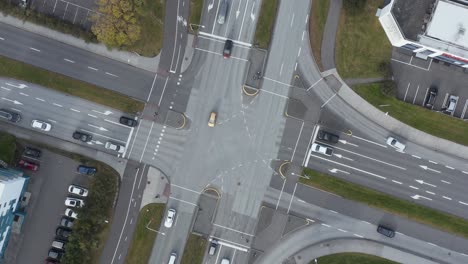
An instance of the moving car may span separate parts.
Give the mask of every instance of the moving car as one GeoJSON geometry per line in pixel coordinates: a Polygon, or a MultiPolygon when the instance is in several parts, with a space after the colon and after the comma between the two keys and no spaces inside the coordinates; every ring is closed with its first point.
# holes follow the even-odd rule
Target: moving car
{"type": "Polygon", "coordinates": [[[13,111],[11,111],[7,109],[0,109],[0,119],[5,119],[11,122],[13,122],[15,123],[20,121],[21,120],[21,116],[20,114],[13,111]]]}
{"type": "Polygon", "coordinates": [[[175,264],[176,258],[177,258],[177,254],[174,252],[172,252],[169,258],[168,264],[175,264]]]}
{"type": "Polygon", "coordinates": [[[390,238],[393,238],[395,235],[395,231],[387,227],[380,225],[379,225],[377,229],[377,232],[381,234],[390,238]]]}
{"type": "Polygon", "coordinates": [[[435,100],[437,96],[438,92],[438,89],[436,87],[432,86],[433,87],[430,87],[428,94],[425,100],[424,106],[427,108],[432,109],[433,105],[434,107],[435,100]]]}
{"type": "Polygon", "coordinates": [[[73,134],[73,138],[77,140],[79,140],[83,142],[90,142],[92,139],[92,135],[89,135],[89,134],[78,131],[75,131],[73,134]]]}
{"type": "Polygon", "coordinates": [[[75,221],[71,218],[70,218],[63,216],[60,221],[60,226],[62,226],[62,227],[71,229],[73,226],[73,222],[75,221]]]}
{"type": "Polygon", "coordinates": [[[59,237],[66,239],[68,239],[68,238],[71,234],[71,230],[61,227],[58,227],[56,230],[56,235],[59,237]]]}
{"type": "Polygon", "coordinates": [[[32,120],[31,125],[31,127],[45,132],[50,131],[52,126],[48,123],[43,121],[37,120],[32,120]]]}
{"type": "Polygon", "coordinates": [[[221,0],[220,3],[218,14],[218,17],[217,22],[220,24],[224,24],[226,19],[228,8],[228,4],[226,0],[221,0]]]}
{"type": "Polygon", "coordinates": [[[94,175],[97,171],[98,170],[94,167],[87,166],[83,165],[79,165],[77,168],[77,172],[81,174],[90,175],[94,175]]]}
{"type": "Polygon", "coordinates": [[[388,137],[387,142],[386,140],[387,145],[389,145],[394,148],[398,151],[399,151],[403,152],[406,147],[405,145],[400,142],[396,139],[392,137],[388,137]]]}
{"type": "Polygon", "coordinates": [[[228,39],[229,40],[226,40],[223,51],[223,57],[226,59],[230,58],[232,51],[233,45],[233,41],[228,39]]]}
{"type": "Polygon", "coordinates": [[[37,158],[41,157],[42,152],[38,149],[32,148],[30,147],[26,147],[23,153],[23,155],[29,157],[33,158],[37,158]]]}
{"type": "Polygon", "coordinates": [[[71,184],[68,189],[69,193],[74,194],[78,196],[85,197],[88,195],[88,190],[82,187],[75,185],[71,184]]]}
{"type": "Polygon", "coordinates": [[[107,143],[106,141],[105,148],[107,149],[115,151],[119,153],[124,153],[125,151],[125,147],[121,145],[116,144],[112,142],[108,141],[107,143]]]}
{"type": "Polygon", "coordinates": [[[210,243],[209,251],[208,252],[210,256],[216,255],[215,254],[217,249],[218,243],[218,241],[216,239],[212,239],[210,243]]]}
{"type": "Polygon", "coordinates": [[[84,206],[85,205],[83,200],[75,198],[69,197],[67,197],[65,201],[65,205],[71,207],[75,207],[80,208],[84,206]]]}
{"type": "Polygon", "coordinates": [[[216,123],[216,119],[217,115],[216,112],[211,112],[209,119],[208,126],[210,127],[214,127],[216,123]]]}
{"type": "Polygon", "coordinates": [[[333,149],[332,148],[325,145],[324,145],[317,143],[313,143],[311,148],[313,152],[315,152],[323,154],[327,156],[332,156],[333,153],[333,149]]]}
{"type": "Polygon", "coordinates": [[[72,208],[67,208],[65,211],[65,216],[70,217],[76,219],[78,218],[78,214],[71,209],[72,208]]]}
{"type": "Polygon", "coordinates": [[[339,139],[339,136],[329,132],[322,130],[320,130],[317,135],[318,139],[325,141],[327,141],[331,143],[337,143],[339,139]]]}
{"type": "Polygon", "coordinates": [[[39,169],[39,165],[32,162],[31,162],[21,159],[18,164],[21,167],[25,169],[33,171],[37,171],[39,169]]]}
{"type": "Polygon", "coordinates": [[[446,111],[450,113],[453,113],[455,110],[455,108],[457,104],[459,97],[460,96],[450,95],[449,100],[448,98],[448,103],[446,111]]]}
{"type": "Polygon", "coordinates": [[[120,123],[127,126],[132,127],[133,127],[137,126],[138,122],[138,121],[134,119],[129,117],[121,116],[119,120],[120,123]]]}
{"type": "Polygon", "coordinates": [[[62,258],[64,251],[53,248],[51,248],[48,253],[48,257],[52,259],[60,261],[59,260],[62,258]]]}
{"type": "Polygon", "coordinates": [[[164,225],[167,228],[171,228],[173,224],[176,214],[176,210],[172,208],[168,210],[168,211],[164,225]]]}

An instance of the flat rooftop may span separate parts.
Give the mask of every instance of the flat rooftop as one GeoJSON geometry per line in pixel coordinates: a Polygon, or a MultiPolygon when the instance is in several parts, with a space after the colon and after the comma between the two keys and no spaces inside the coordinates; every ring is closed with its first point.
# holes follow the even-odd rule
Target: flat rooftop
{"type": "Polygon", "coordinates": [[[468,6],[462,5],[454,2],[439,0],[431,21],[429,24],[425,35],[466,48],[468,48],[468,6]]]}

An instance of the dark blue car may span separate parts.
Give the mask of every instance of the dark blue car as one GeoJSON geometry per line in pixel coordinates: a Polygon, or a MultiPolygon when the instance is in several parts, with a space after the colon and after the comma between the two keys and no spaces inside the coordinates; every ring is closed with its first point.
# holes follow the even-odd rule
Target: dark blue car
{"type": "Polygon", "coordinates": [[[78,173],[88,175],[94,175],[97,171],[98,170],[94,167],[91,167],[83,165],[79,165],[77,169],[78,173]]]}

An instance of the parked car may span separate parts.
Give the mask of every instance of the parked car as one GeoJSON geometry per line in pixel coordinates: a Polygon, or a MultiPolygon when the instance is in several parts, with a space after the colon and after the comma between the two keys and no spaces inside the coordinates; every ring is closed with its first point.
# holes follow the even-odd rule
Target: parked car
{"type": "Polygon", "coordinates": [[[223,258],[220,263],[221,264],[230,264],[230,259],[228,258],[223,258]]]}
{"type": "Polygon", "coordinates": [[[323,154],[327,156],[332,156],[333,152],[333,149],[331,147],[317,143],[313,143],[311,148],[313,152],[315,152],[323,154]]]}
{"type": "Polygon", "coordinates": [[[33,158],[37,158],[41,157],[42,152],[41,151],[41,150],[35,148],[27,147],[26,147],[23,153],[23,155],[29,157],[33,158]]]}
{"type": "Polygon", "coordinates": [[[64,250],[64,247],[66,243],[67,242],[63,240],[59,240],[57,239],[53,241],[51,245],[53,249],[54,248],[55,248],[59,250],[64,250]]]}
{"type": "Polygon", "coordinates": [[[73,138],[77,140],[79,140],[83,142],[90,142],[92,139],[92,135],[78,131],[75,131],[73,134],[73,138]]]}
{"type": "Polygon", "coordinates": [[[70,236],[72,231],[70,229],[62,228],[64,227],[59,227],[57,228],[56,229],[56,234],[57,236],[62,238],[66,240],[67,240],[69,236],[70,236]]]}
{"type": "Polygon", "coordinates": [[[450,95],[449,97],[446,111],[450,113],[453,113],[455,110],[459,97],[460,96],[450,95]]]}
{"type": "Polygon", "coordinates": [[[125,151],[125,147],[121,145],[116,144],[112,142],[108,141],[107,143],[106,141],[105,148],[107,149],[115,151],[119,153],[124,153],[125,151]]]}
{"type": "Polygon", "coordinates": [[[45,264],[54,264],[59,263],[59,261],[55,259],[53,259],[49,257],[45,260],[45,264]]]}
{"type": "Polygon", "coordinates": [[[80,208],[84,206],[85,204],[83,200],[81,199],[74,198],[70,197],[67,197],[65,201],[65,205],[69,207],[75,207],[80,208]]]}
{"type": "Polygon", "coordinates": [[[48,253],[48,257],[55,260],[59,261],[62,258],[64,251],[53,248],[51,248],[48,253]]]}
{"type": "Polygon", "coordinates": [[[73,226],[74,222],[73,218],[70,218],[63,216],[60,221],[60,226],[62,226],[62,227],[71,229],[73,226]]]}
{"type": "Polygon", "coordinates": [[[71,209],[72,208],[67,208],[65,211],[65,216],[70,217],[76,219],[78,218],[78,214],[71,209]]]}
{"type": "Polygon", "coordinates": [[[226,59],[230,58],[232,51],[233,45],[233,41],[228,39],[229,40],[226,40],[223,51],[223,57],[226,59]]]}
{"type": "Polygon", "coordinates": [[[379,225],[377,229],[377,232],[381,234],[390,238],[393,238],[395,235],[395,231],[390,228],[380,225],[379,225]]]}
{"type": "Polygon", "coordinates": [[[176,214],[176,210],[172,208],[168,210],[168,211],[164,225],[167,228],[171,228],[173,224],[176,214]]]}
{"type": "Polygon", "coordinates": [[[45,132],[50,131],[52,127],[51,124],[43,121],[37,120],[32,120],[31,125],[31,127],[45,132]]]}
{"type": "Polygon", "coordinates": [[[317,135],[318,139],[332,143],[337,143],[339,139],[339,136],[329,132],[322,130],[320,130],[317,135]]]}
{"type": "Polygon", "coordinates": [[[6,109],[0,109],[0,117],[1,119],[5,119],[8,121],[16,123],[20,121],[21,120],[21,116],[19,113],[6,109]]]}
{"type": "Polygon", "coordinates": [[[88,194],[88,190],[82,187],[75,185],[71,184],[68,189],[69,193],[79,196],[86,197],[88,194]]]}
{"type": "Polygon", "coordinates": [[[37,171],[39,169],[39,165],[35,163],[27,161],[23,159],[21,159],[18,164],[21,167],[25,169],[33,171],[37,171]]]}
{"type": "Polygon", "coordinates": [[[83,165],[79,165],[77,168],[77,172],[81,174],[90,175],[94,175],[97,171],[98,170],[94,167],[87,166],[83,165]]]}
{"type": "Polygon", "coordinates": [[[407,147],[396,139],[392,137],[388,137],[387,142],[386,140],[387,145],[389,145],[399,151],[403,152],[405,149],[407,147]]]}
{"type": "Polygon", "coordinates": [[[133,127],[137,126],[138,122],[138,121],[134,119],[129,117],[121,116],[119,120],[120,123],[127,126],[132,127],[133,127]]]}
{"type": "Polygon", "coordinates": [[[430,88],[427,97],[425,99],[424,106],[427,108],[432,109],[433,105],[434,107],[435,100],[438,94],[438,88],[433,86],[431,87],[430,88]]]}
{"type": "Polygon", "coordinates": [[[214,127],[216,123],[216,121],[217,113],[215,112],[211,112],[210,115],[208,125],[210,127],[214,127]]]}
{"type": "Polygon", "coordinates": [[[215,254],[219,243],[218,242],[216,239],[212,239],[210,243],[209,251],[208,252],[210,256],[216,255],[215,254]]]}

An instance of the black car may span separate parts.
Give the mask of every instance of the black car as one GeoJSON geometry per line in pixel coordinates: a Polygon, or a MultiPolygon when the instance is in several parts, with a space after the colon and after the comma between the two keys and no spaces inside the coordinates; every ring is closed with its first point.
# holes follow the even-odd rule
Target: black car
{"type": "Polygon", "coordinates": [[[64,239],[68,239],[69,235],[70,237],[71,231],[71,230],[61,227],[58,227],[56,230],[56,234],[59,238],[60,237],[64,239]]]}
{"type": "Polygon", "coordinates": [[[132,127],[138,126],[136,125],[138,124],[137,120],[134,119],[129,117],[121,116],[119,120],[120,123],[127,126],[132,127]]]}
{"type": "Polygon", "coordinates": [[[25,156],[33,158],[37,158],[41,157],[42,152],[39,150],[34,148],[28,147],[26,147],[23,154],[25,156]]]}
{"type": "Polygon", "coordinates": [[[65,216],[61,218],[60,225],[61,226],[65,228],[67,228],[71,229],[73,226],[73,222],[75,221],[71,218],[65,217],[65,216]]]}
{"type": "Polygon", "coordinates": [[[431,88],[430,86],[429,92],[426,98],[425,99],[424,106],[427,108],[433,109],[431,108],[434,106],[435,100],[437,96],[438,92],[438,89],[436,87],[432,86],[431,88]]]}
{"type": "Polygon", "coordinates": [[[20,121],[21,120],[21,116],[19,113],[12,111],[11,111],[7,109],[0,109],[0,119],[5,119],[11,122],[13,122],[15,123],[20,121]]]}
{"type": "Polygon", "coordinates": [[[230,58],[232,50],[233,45],[233,41],[228,39],[229,40],[226,40],[223,51],[223,56],[225,59],[230,58]]]}
{"type": "Polygon", "coordinates": [[[53,248],[51,248],[48,253],[48,258],[50,258],[56,260],[60,260],[62,257],[64,252],[60,250],[53,248]]]}
{"type": "Polygon", "coordinates": [[[390,238],[393,238],[395,235],[395,231],[387,227],[380,225],[379,225],[377,229],[377,232],[381,234],[390,238]]]}
{"type": "Polygon", "coordinates": [[[333,143],[337,143],[339,139],[339,136],[329,132],[322,130],[321,129],[318,133],[318,139],[329,142],[333,143]]]}
{"type": "Polygon", "coordinates": [[[87,166],[83,165],[79,165],[77,168],[77,172],[81,174],[90,175],[94,175],[97,171],[98,170],[94,167],[87,166]]]}
{"type": "Polygon", "coordinates": [[[83,142],[88,142],[92,140],[92,135],[87,134],[82,132],[76,131],[73,134],[73,138],[77,140],[79,140],[83,142]]]}

